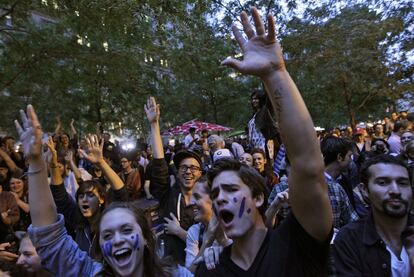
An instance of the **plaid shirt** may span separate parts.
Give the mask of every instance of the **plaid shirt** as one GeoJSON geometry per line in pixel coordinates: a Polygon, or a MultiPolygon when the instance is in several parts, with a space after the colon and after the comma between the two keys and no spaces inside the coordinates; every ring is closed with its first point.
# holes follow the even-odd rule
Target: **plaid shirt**
{"type": "MultiPolygon", "coordinates": [[[[359,217],[355,210],[350,203],[349,199],[346,193],[343,188],[329,176],[326,176],[326,180],[328,184],[328,191],[329,197],[333,212],[333,222],[334,228],[340,229],[343,226],[352,221],[355,221],[359,219],[359,217]]],[[[287,180],[282,180],[280,183],[274,186],[268,200],[269,206],[275,198],[278,193],[285,191],[288,187],[287,180]]],[[[281,208],[280,212],[282,216],[286,214],[290,210],[282,210],[281,208]]]]}

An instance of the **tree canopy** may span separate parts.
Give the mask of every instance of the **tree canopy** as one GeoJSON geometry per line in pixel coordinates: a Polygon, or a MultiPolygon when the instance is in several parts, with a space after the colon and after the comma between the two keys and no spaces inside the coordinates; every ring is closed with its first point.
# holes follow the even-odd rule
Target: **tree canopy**
{"type": "Polygon", "coordinates": [[[129,130],[135,134],[146,134],[143,106],[149,94],[156,96],[161,104],[163,127],[167,127],[196,118],[232,127],[236,129],[244,128],[251,113],[249,102],[250,91],[261,86],[257,79],[244,77],[220,66],[220,61],[229,55],[238,55],[238,49],[230,33],[230,26],[237,18],[240,11],[252,5],[263,7],[262,11],[276,14],[281,32],[280,38],[286,54],[288,68],[298,85],[317,124],[334,125],[382,115],[385,107],[391,105],[404,93],[413,91],[412,84],[413,27],[413,4],[404,0],[398,5],[387,5],[387,1],[375,1],[359,4],[343,1],[327,1],[322,6],[316,1],[220,1],[216,0],[162,1],[81,1],[40,0],[34,1],[6,0],[0,6],[0,130],[13,131],[12,119],[18,115],[18,109],[31,102],[38,108],[46,130],[52,130],[58,115],[66,125],[73,117],[82,132],[92,131],[97,121],[103,122],[106,128],[118,132],[129,130]]]}

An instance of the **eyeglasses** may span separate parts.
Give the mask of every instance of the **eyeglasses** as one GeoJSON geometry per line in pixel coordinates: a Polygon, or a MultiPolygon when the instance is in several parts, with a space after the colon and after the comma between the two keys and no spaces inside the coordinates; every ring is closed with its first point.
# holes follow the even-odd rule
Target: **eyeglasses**
{"type": "Polygon", "coordinates": [[[179,167],[179,171],[183,173],[187,172],[188,169],[190,169],[191,173],[195,173],[201,170],[201,168],[196,166],[189,166],[183,165],[179,167]]]}

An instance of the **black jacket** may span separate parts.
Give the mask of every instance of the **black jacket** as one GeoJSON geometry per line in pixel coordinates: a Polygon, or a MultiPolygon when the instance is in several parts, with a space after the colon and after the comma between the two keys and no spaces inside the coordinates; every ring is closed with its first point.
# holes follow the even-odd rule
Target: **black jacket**
{"type": "MultiPolygon", "coordinates": [[[[181,197],[180,205],[178,205],[178,201],[181,190],[177,180],[176,184],[171,188],[169,182],[168,167],[165,159],[153,159],[151,177],[151,185],[153,194],[160,204],[160,213],[162,218],[166,217],[170,218],[170,213],[172,213],[179,219],[181,227],[186,230],[195,223],[194,218],[194,208],[191,206],[187,206],[183,197],[181,197]],[[178,206],[180,213],[180,219],[177,214],[178,206]]],[[[186,242],[182,240],[178,237],[173,235],[165,235],[164,239],[165,241],[165,255],[173,258],[175,262],[182,264],[185,262],[185,252],[186,242]]]]}
{"type": "MultiPolygon", "coordinates": [[[[384,277],[391,277],[391,256],[386,247],[386,245],[377,232],[375,226],[373,215],[371,212],[368,216],[355,222],[349,223],[340,230],[334,242],[333,254],[337,276],[361,276],[384,277]]],[[[410,226],[413,221],[413,217],[409,216],[408,223],[410,226]]]]}

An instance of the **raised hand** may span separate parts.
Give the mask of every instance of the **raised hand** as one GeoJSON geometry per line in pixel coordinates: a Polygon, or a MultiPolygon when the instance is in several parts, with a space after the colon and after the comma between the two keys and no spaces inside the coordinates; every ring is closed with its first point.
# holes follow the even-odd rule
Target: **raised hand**
{"type": "MultiPolygon", "coordinates": [[[[17,260],[18,259],[18,255],[15,254],[7,251],[7,248],[11,247],[11,244],[8,242],[4,243],[1,243],[0,246],[0,261],[7,262],[12,262],[17,260]]],[[[1,272],[0,275],[1,277],[1,272]]]]}
{"type": "Polygon", "coordinates": [[[281,47],[276,38],[275,21],[273,15],[268,15],[268,32],[266,36],[263,22],[257,9],[253,6],[252,11],[252,15],[256,29],[256,33],[253,29],[245,12],[242,12],[241,17],[243,28],[248,40],[245,39],[239,29],[233,25],[232,28],[233,33],[237,41],[240,46],[244,56],[242,61],[232,58],[228,58],[223,61],[222,64],[233,68],[244,74],[257,75],[255,76],[264,77],[269,73],[275,70],[285,69],[285,64],[283,58],[281,47]]]}
{"type": "Polygon", "coordinates": [[[42,131],[41,126],[34,109],[32,105],[28,105],[26,113],[21,109],[20,112],[23,128],[16,119],[15,121],[15,125],[21,141],[22,143],[24,155],[30,160],[34,160],[41,159],[42,153],[42,144],[41,140],[42,136],[42,131]]]}
{"type": "Polygon", "coordinates": [[[73,161],[73,153],[72,151],[68,151],[65,156],[65,161],[69,163],[73,161]]]}
{"type": "Polygon", "coordinates": [[[159,104],[157,104],[154,97],[149,97],[147,101],[147,103],[144,107],[149,123],[154,123],[158,122],[160,117],[160,113],[159,104]]]}
{"type": "Polygon", "coordinates": [[[51,154],[56,153],[55,142],[54,144],[53,137],[51,136],[49,136],[47,141],[46,143],[48,147],[48,149],[53,153],[51,154]]]}
{"type": "Polygon", "coordinates": [[[82,149],[78,150],[81,157],[85,158],[92,163],[96,164],[102,162],[103,160],[103,149],[104,141],[101,139],[100,141],[96,135],[90,135],[86,137],[87,146],[89,150],[89,153],[87,153],[82,149]]]}

